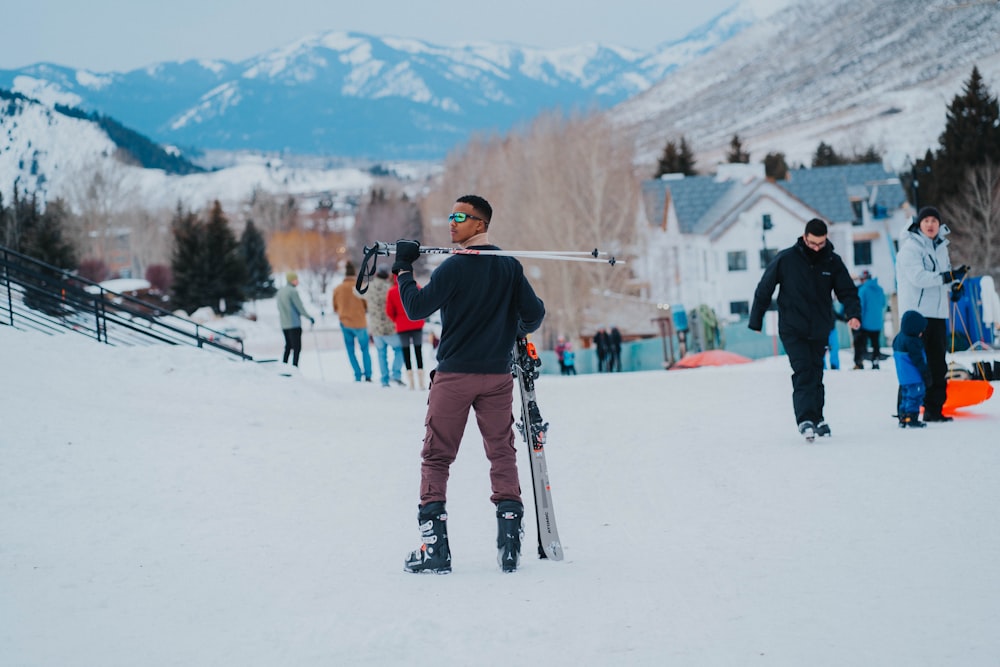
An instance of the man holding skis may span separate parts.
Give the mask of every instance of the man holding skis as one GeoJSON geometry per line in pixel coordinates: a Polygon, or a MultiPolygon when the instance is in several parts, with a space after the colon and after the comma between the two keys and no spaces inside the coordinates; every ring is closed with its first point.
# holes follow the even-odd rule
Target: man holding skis
{"type": "MultiPolygon", "coordinates": [[[[513,407],[512,351],[516,338],[538,329],[544,316],[544,306],[525,277],[521,264],[511,256],[452,255],[435,270],[425,287],[418,287],[412,274],[412,263],[420,257],[418,241],[400,240],[396,242],[396,260],[393,267],[404,309],[411,319],[423,319],[440,309],[442,330],[437,351],[437,367],[431,374],[422,458],[418,522],[424,544],[409,555],[403,568],[409,572],[450,573],[451,557],[447,534],[446,493],[450,466],[456,458],[470,411],[473,407],[490,464],[491,500],[496,506],[498,560],[504,573],[518,569],[523,513],[516,459],[513,407]]],[[[500,250],[487,239],[493,207],[481,196],[468,195],[458,198],[449,217],[451,241],[467,249],[500,250]]]]}
{"type": "Polygon", "coordinates": [[[832,292],[843,305],[848,325],[854,331],[860,327],[860,304],[854,283],[846,267],[829,242],[826,222],[814,217],[806,224],[805,232],[792,247],[783,250],[768,264],[756,289],[748,323],[750,330],[761,331],[765,312],[769,309],[776,286],[780,285],[777,301],[779,322],[778,332],[792,368],[793,405],[799,432],[811,443],[816,436],[828,436],[832,433],[824,417],[825,391],[823,384],[823,363],[829,335],[834,323],[832,292]]]}

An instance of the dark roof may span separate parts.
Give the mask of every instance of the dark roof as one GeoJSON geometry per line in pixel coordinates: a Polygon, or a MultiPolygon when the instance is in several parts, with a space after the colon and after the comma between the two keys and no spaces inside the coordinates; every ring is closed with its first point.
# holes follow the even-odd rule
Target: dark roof
{"type": "Polygon", "coordinates": [[[691,233],[695,231],[699,223],[708,211],[732,189],[739,185],[734,181],[716,182],[713,176],[690,176],[682,179],[647,181],[643,183],[643,193],[651,223],[662,224],[668,187],[682,233],[691,233]]]}
{"type": "Polygon", "coordinates": [[[902,206],[906,199],[905,193],[896,175],[888,171],[879,163],[846,165],[790,170],[788,180],[778,181],[778,185],[803,202],[820,212],[825,219],[831,222],[854,222],[856,214],[851,204],[853,198],[867,200],[877,186],[875,204],[891,211],[902,206]]]}
{"type": "MultiPolygon", "coordinates": [[[[856,216],[852,200],[868,200],[876,187],[875,203],[887,211],[895,210],[906,202],[905,193],[896,175],[888,171],[879,163],[790,170],[788,181],[777,181],[777,185],[831,222],[853,222],[856,216]]],[[[759,180],[748,183],[737,180],[717,181],[714,176],[690,176],[682,178],[645,181],[641,188],[650,224],[662,225],[667,191],[669,191],[682,233],[706,233],[728,211],[728,207],[749,196],[761,184],[759,180]]]]}

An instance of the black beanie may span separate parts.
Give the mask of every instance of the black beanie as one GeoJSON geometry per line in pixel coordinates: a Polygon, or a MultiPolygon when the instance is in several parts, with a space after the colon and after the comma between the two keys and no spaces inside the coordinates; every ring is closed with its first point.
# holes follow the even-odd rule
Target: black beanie
{"type": "Polygon", "coordinates": [[[918,227],[920,223],[924,218],[933,217],[937,218],[940,223],[941,219],[941,215],[937,208],[930,206],[924,206],[919,211],[916,220],[918,227]]]}

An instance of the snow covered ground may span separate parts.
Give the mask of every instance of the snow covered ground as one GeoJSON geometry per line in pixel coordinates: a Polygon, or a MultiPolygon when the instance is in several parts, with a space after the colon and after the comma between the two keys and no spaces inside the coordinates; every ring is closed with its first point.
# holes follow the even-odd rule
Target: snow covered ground
{"type": "MultiPolygon", "coordinates": [[[[282,378],[277,364],[240,363],[190,349],[114,348],[73,336],[49,337],[0,327],[0,664],[13,666],[372,665],[821,665],[996,666],[1000,660],[1000,484],[1000,398],[969,409],[956,422],[903,431],[891,419],[897,386],[890,361],[879,371],[827,372],[827,414],[834,436],[807,446],[793,424],[788,363],[780,357],[732,367],[568,377],[545,375],[537,382],[542,415],[550,422],[548,460],[565,561],[536,559],[534,522],[526,524],[526,554],[521,571],[505,576],[497,568],[486,462],[473,423],[452,474],[448,506],[455,572],[448,576],[417,576],[402,572],[403,557],[419,544],[415,514],[425,399],[424,392],[354,383],[331,317],[305,338],[301,372],[282,378]]],[[[281,346],[263,303],[259,327],[247,335],[249,353],[273,358],[281,346]]],[[[522,459],[522,486],[531,504],[529,472],[522,459]]]]}

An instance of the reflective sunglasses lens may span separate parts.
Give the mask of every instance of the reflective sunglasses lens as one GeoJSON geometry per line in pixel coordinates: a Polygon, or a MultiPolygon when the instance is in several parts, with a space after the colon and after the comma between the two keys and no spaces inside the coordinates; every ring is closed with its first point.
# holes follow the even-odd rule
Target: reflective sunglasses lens
{"type": "Polygon", "coordinates": [[[450,221],[459,223],[463,222],[468,218],[466,213],[459,212],[457,213],[452,213],[449,217],[450,221]]]}

